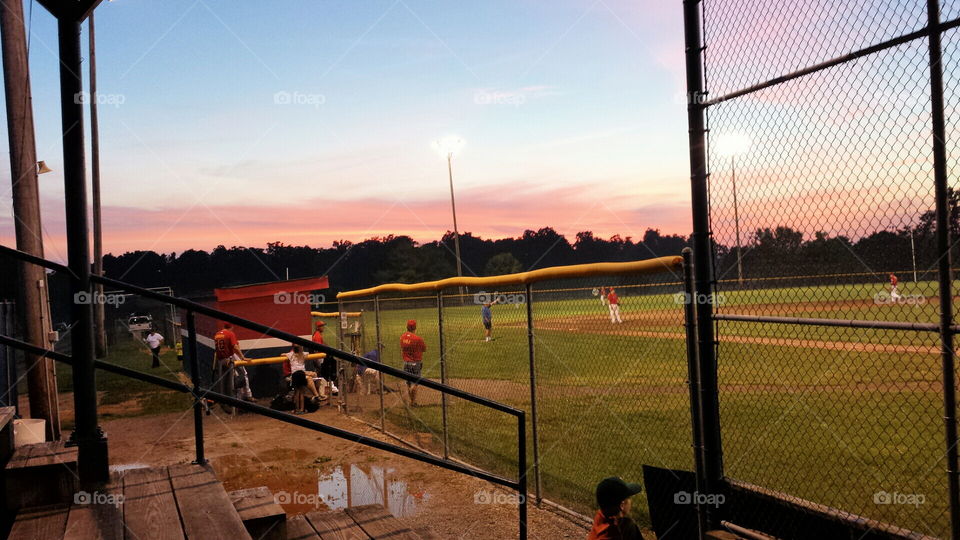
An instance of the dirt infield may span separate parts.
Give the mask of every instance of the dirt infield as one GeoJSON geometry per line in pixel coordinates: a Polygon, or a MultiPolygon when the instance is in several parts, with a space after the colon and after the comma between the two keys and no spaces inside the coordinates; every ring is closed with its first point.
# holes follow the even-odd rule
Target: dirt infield
{"type": "MultiPolygon", "coordinates": [[[[684,323],[682,310],[677,309],[622,313],[623,324],[613,325],[605,313],[573,317],[538,317],[535,322],[535,329],[566,332],[587,333],[615,336],[630,336],[665,339],[686,339],[682,328],[684,323]],[[662,327],[677,326],[680,331],[671,332],[643,330],[652,325],[662,327]]],[[[722,343],[754,344],[842,351],[887,353],[940,354],[939,346],[932,345],[906,345],[806,339],[760,336],[741,336],[721,333],[717,339],[722,343]]],[[[873,305],[872,300],[851,300],[836,302],[808,302],[788,304],[761,304],[723,308],[725,313],[741,315],[773,315],[787,313],[809,313],[846,308],[861,308],[873,305]]],[[[521,326],[525,323],[510,323],[502,326],[511,327],[521,326]]]]}

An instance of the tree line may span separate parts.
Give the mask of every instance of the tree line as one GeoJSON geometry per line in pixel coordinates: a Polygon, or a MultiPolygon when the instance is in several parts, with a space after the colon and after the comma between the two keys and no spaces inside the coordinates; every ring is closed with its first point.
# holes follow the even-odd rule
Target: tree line
{"type": "MultiPolygon", "coordinates": [[[[326,248],[269,243],[265,248],[220,245],[211,251],[189,249],[178,254],[141,251],[105,255],[103,263],[105,276],[145,287],[171,286],[177,295],[192,296],[209,294],[214,288],[280,280],[328,275],[333,292],[363,288],[389,282],[411,283],[456,276],[454,235],[448,231],[440,240],[420,244],[407,236],[379,236],[355,243],[343,239],[326,248]]],[[[920,272],[936,268],[935,214],[933,209],[922,214],[915,225],[895,230],[879,230],[855,239],[818,231],[809,236],[787,225],[756,229],[746,234],[739,251],[745,278],[852,273],[872,273],[861,280],[881,279],[886,271],[911,269],[915,264],[920,272]]],[[[641,239],[617,235],[604,239],[588,231],[577,233],[572,241],[549,226],[511,238],[485,239],[467,232],[460,235],[463,274],[470,276],[495,275],[570,264],[628,261],[678,254],[689,244],[689,237],[647,229],[641,239]]],[[[719,279],[736,279],[737,248],[717,243],[714,261],[719,279]]],[[[960,239],[960,192],[948,191],[950,229],[954,239],[960,239]]],[[[0,298],[14,299],[17,279],[0,280],[0,298]]],[[[11,259],[0,258],[0,270],[4,276],[16,276],[17,263],[11,259]]],[[[65,286],[65,276],[52,275],[51,288],[65,286]]],[[[954,242],[953,259],[960,257],[960,242],[954,242]]]]}

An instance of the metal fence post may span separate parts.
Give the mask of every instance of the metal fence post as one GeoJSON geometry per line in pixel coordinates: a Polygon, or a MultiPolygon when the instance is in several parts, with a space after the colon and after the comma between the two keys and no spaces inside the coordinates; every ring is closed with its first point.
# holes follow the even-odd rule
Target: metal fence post
{"type": "MultiPolygon", "coordinates": [[[[0,398],[0,405],[14,407],[19,416],[19,402],[16,382],[17,378],[16,362],[17,354],[14,348],[6,346],[0,346],[0,388],[4,393],[0,398]]],[[[0,302],[0,334],[13,337],[15,329],[14,322],[14,314],[15,304],[11,302],[0,302]]]]}
{"type": "MultiPolygon", "coordinates": [[[[85,154],[83,120],[83,105],[76,97],[84,91],[82,83],[81,24],[77,18],[63,14],[58,19],[58,28],[60,71],[60,92],[64,169],[65,200],[68,264],[71,274],[71,293],[74,299],[91,293],[89,236],[85,166],[85,154]]],[[[71,317],[75,321],[71,334],[75,427],[69,442],[78,446],[78,469],[81,485],[110,481],[107,439],[98,424],[92,303],[74,301],[71,306],[71,317]]]]}
{"type": "Polygon", "coordinates": [[[196,335],[195,313],[189,309],[186,314],[187,319],[188,349],[191,377],[195,395],[194,414],[195,446],[196,459],[193,463],[205,465],[203,419],[203,410],[205,406],[201,392],[202,387],[196,335]]]}
{"type": "MultiPolygon", "coordinates": [[[[384,349],[382,340],[381,319],[379,295],[374,296],[376,344],[380,361],[384,363],[383,353],[384,349]]],[[[380,417],[381,431],[386,432],[385,427],[384,389],[383,373],[378,373],[379,387],[380,417]]]]}
{"type": "MultiPolygon", "coordinates": [[[[694,269],[696,298],[712,299],[713,276],[712,259],[712,240],[710,228],[705,122],[703,56],[701,21],[701,0],[683,0],[689,140],[693,223],[692,240],[695,263],[694,269]]],[[[702,434],[705,492],[712,495],[724,479],[717,387],[716,352],[711,302],[699,302],[696,310],[701,392],[700,398],[701,418],[704,428],[702,434]]],[[[720,525],[716,512],[708,512],[707,526],[712,529],[720,525]]]]}
{"type": "MultiPolygon", "coordinates": [[[[682,250],[683,264],[683,282],[684,318],[686,342],[688,386],[689,392],[691,416],[692,444],[694,451],[694,462],[697,492],[702,492],[704,484],[704,474],[702,434],[704,427],[701,420],[700,383],[699,369],[700,365],[697,346],[697,324],[696,320],[697,298],[695,293],[692,257],[692,250],[688,246],[682,250]]],[[[705,505],[697,504],[697,513],[699,534],[702,539],[706,532],[707,515],[707,509],[705,505]]]]}
{"type": "Polygon", "coordinates": [[[518,482],[519,506],[518,510],[519,518],[519,539],[526,540],[528,532],[527,529],[527,513],[528,509],[527,504],[527,473],[526,438],[526,423],[525,414],[522,410],[517,414],[518,428],[518,482]]]}
{"type": "Polygon", "coordinates": [[[535,352],[535,341],[532,302],[532,284],[527,283],[526,288],[526,308],[528,347],[529,360],[531,428],[533,459],[535,502],[539,505],[542,501],[539,450],[537,405],[537,386],[535,352]]]}
{"type": "MultiPolygon", "coordinates": [[[[343,413],[349,414],[347,398],[346,378],[344,371],[344,362],[338,358],[336,361],[336,371],[337,385],[339,392],[339,403],[341,404],[343,413]]],[[[344,339],[344,329],[348,322],[344,305],[342,299],[338,299],[338,335],[338,347],[342,352],[347,350],[344,339]]]]}
{"type": "Polygon", "coordinates": [[[940,330],[946,454],[952,538],[960,538],[960,482],[958,464],[955,371],[952,325],[953,321],[950,228],[950,213],[948,197],[948,177],[945,135],[944,94],[939,0],[927,0],[929,41],[932,135],[936,205],[936,233],[940,312],[940,330]]]}
{"type": "MultiPolygon", "coordinates": [[[[443,297],[442,290],[438,290],[437,295],[440,361],[441,383],[447,385],[446,362],[446,353],[443,324],[443,297]]],[[[448,413],[447,402],[447,396],[445,392],[441,394],[443,448],[443,455],[445,459],[449,459],[448,413]]]]}

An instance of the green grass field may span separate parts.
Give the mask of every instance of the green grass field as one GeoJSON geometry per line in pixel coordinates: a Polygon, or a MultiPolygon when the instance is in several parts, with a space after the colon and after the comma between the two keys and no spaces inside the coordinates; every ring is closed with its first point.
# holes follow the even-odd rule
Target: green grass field
{"type": "MultiPolygon", "coordinates": [[[[152,384],[101,370],[96,371],[96,385],[99,394],[100,416],[104,418],[124,417],[185,411],[192,405],[192,398],[186,394],[160,388],[152,384]]],[[[182,373],[181,365],[174,350],[164,345],[161,354],[161,361],[164,367],[151,368],[151,355],[146,346],[131,339],[123,339],[109,348],[108,354],[104,361],[156,375],[179,382],[178,373],[182,373]]],[[[72,371],[69,365],[57,364],[57,383],[59,392],[72,392],[72,371]]],[[[63,425],[64,430],[73,428],[71,421],[63,425]]]]}
{"type": "MultiPolygon", "coordinates": [[[[751,323],[720,323],[718,351],[722,432],[727,476],[935,536],[948,535],[941,390],[937,334],[751,323]],[[923,495],[922,505],[876,504],[878,492],[923,495]]],[[[621,288],[623,325],[611,325],[600,302],[585,290],[582,298],[553,299],[546,295],[535,296],[534,307],[541,473],[544,497],[590,514],[595,482],[612,474],[640,480],[642,464],[692,470],[691,434],[681,307],[673,294],[636,296],[621,288]]],[[[494,342],[483,342],[478,305],[454,305],[444,309],[447,377],[454,386],[530,411],[529,371],[525,309],[502,304],[494,307],[494,342]]],[[[875,302],[874,295],[886,289],[880,284],[732,291],[720,295],[719,312],[766,315],[936,323],[938,307],[934,282],[901,283],[900,293],[912,301],[895,304],[875,302]]],[[[516,429],[511,417],[451,398],[447,416],[453,455],[498,472],[515,476],[516,429]]],[[[400,300],[381,303],[385,362],[401,366],[397,340],[409,318],[419,321],[418,333],[428,342],[423,375],[439,379],[439,339],[436,307],[405,308],[400,300]]],[[[439,405],[413,409],[394,407],[387,411],[387,420],[401,430],[442,432],[439,405]]],[[[643,496],[634,507],[641,522],[649,523],[643,496]]],[[[366,315],[365,330],[372,333],[374,317],[366,315]]]]}

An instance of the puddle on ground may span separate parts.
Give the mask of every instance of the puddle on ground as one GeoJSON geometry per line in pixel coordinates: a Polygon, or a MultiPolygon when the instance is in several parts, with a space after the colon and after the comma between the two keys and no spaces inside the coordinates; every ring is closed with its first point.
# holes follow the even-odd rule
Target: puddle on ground
{"type": "Polygon", "coordinates": [[[369,472],[356,465],[351,465],[346,469],[339,465],[331,473],[319,473],[318,482],[318,493],[320,500],[332,510],[339,510],[351,507],[372,504],[382,504],[394,517],[407,517],[415,515],[418,503],[428,500],[429,494],[421,492],[412,492],[405,481],[394,478],[395,469],[371,466],[369,472]]]}
{"type": "Polygon", "coordinates": [[[125,472],[129,470],[138,469],[143,469],[148,468],[151,466],[146,464],[140,463],[132,463],[128,464],[109,465],[109,472],[125,472]]]}

